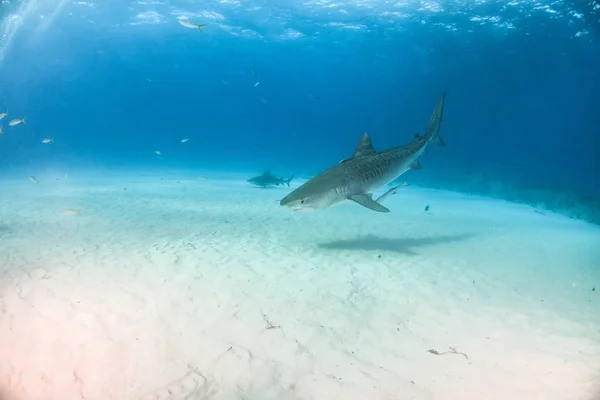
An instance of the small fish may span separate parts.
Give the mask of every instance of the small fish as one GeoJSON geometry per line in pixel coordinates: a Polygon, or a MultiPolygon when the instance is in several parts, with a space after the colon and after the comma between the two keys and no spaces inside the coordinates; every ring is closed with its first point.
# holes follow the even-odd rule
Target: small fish
{"type": "Polygon", "coordinates": [[[182,140],[179,142],[184,143],[185,143],[189,141],[191,139],[187,138],[182,138],[184,139],[180,139],[182,140]]]}
{"type": "Polygon", "coordinates": [[[316,101],[320,100],[320,96],[319,96],[312,94],[311,97],[312,95],[313,99],[318,100],[316,101]]]}
{"type": "Polygon", "coordinates": [[[4,134],[3,128],[0,124],[0,135],[4,134]]]}
{"type": "Polygon", "coordinates": [[[6,111],[2,113],[0,113],[0,120],[1,120],[6,117],[8,116],[8,112],[6,111]]]}
{"type": "Polygon", "coordinates": [[[267,101],[263,98],[260,99],[260,100],[263,104],[267,104],[267,101]]]}
{"type": "Polygon", "coordinates": [[[21,119],[14,119],[9,122],[9,126],[15,126],[21,124],[21,123],[26,124],[26,119],[25,117],[21,119]]]}
{"type": "Polygon", "coordinates": [[[155,154],[160,156],[161,155],[163,154],[158,150],[155,150],[154,152],[155,154]]]}
{"type": "Polygon", "coordinates": [[[224,80],[221,80],[222,83],[226,85],[230,84],[227,82],[229,81],[224,80]]]}
{"type": "Polygon", "coordinates": [[[38,180],[34,177],[33,176],[29,176],[28,179],[32,182],[36,184],[39,184],[38,180]]]}
{"type": "Polygon", "coordinates": [[[48,137],[44,139],[41,142],[44,144],[48,144],[53,142],[55,140],[51,137],[48,137]]]}
{"type": "Polygon", "coordinates": [[[190,21],[187,19],[179,19],[178,21],[182,26],[194,29],[199,29],[202,33],[203,31],[203,27],[207,25],[205,24],[195,24],[190,21]]]}
{"type": "Polygon", "coordinates": [[[148,82],[152,82],[152,79],[150,78],[146,78],[147,83],[148,82]]]}
{"type": "Polygon", "coordinates": [[[257,87],[260,83],[261,82],[256,82],[254,85],[254,87],[257,87]]]}
{"type": "Polygon", "coordinates": [[[254,76],[257,76],[257,71],[253,68],[251,68],[251,71],[254,76]]]}
{"type": "Polygon", "coordinates": [[[399,188],[400,189],[402,187],[407,186],[409,185],[406,179],[405,179],[403,183],[400,185],[391,188],[385,193],[375,200],[377,203],[381,203],[387,198],[395,194],[399,188]]]}
{"type": "Polygon", "coordinates": [[[65,174],[64,176],[65,180],[68,180],[69,179],[68,174],[65,174]]]}
{"type": "Polygon", "coordinates": [[[68,209],[64,211],[63,214],[68,215],[81,215],[82,211],[79,209],[68,209]]]}
{"type": "Polygon", "coordinates": [[[430,210],[430,206],[428,205],[426,205],[424,211],[427,212],[430,210]]]}

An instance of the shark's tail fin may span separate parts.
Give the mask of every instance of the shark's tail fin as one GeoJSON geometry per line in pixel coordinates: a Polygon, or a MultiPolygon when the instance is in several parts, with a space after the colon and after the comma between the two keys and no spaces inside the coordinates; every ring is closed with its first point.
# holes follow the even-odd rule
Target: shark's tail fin
{"type": "Polygon", "coordinates": [[[440,146],[447,146],[439,134],[443,114],[443,110],[446,93],[444,92],[441,97],[430,119],[428,127],[425,135],[429,140],[431,142],[440,146]]]}
{"type": "Polygon", "coordinates": [[[290,183],[294,177],[294,176],[293,174],[290,178],[284,181],[287,185],[289,187],[290,187],[290,183]]]}

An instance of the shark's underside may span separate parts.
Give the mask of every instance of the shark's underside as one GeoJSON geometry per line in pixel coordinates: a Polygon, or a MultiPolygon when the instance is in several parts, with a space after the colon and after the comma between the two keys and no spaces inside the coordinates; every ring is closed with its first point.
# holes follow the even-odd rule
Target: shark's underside
{"type": "Polygon", "coordinates": [[[420,169],[418,159],[430,142],[442,146],[446,145],[439,135],[445,97],[443,93],[430,119],[426,132],[423,136],[416,134],[412,142],[402,146],[379,152],[373,148],[369,134],[365,133],[361,138],[353,156],[324,171],[299,187],[279,202],[281,205],[290,207],[297,211],[323,209],[345,200],[351,200],[375,211],[382,212],[389,212],[388,208],[372,198],[373,191],[388,184],[410,169],[420,169]]]}

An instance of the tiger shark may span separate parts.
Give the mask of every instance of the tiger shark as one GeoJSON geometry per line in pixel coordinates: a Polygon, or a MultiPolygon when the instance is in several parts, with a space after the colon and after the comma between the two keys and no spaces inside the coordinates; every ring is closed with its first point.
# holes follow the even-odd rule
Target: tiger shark
{"type": "Polygon", "coordinates": [[[291,208],[295,211],[308,211],[325,209],[337,203],[349,200],[377,212],[391,212],[388,208],[381,204],[382,199],[374,200],[372,196],[373,191],[388,184],[396,179],[408,170],[421,168],[418,159],[425,151],[430,142],[440,146],[446,146],[439,134],[446,94],[443,92],[431,117],[426,132],[422,137],[417,133],[411,143],[402,146],[379,152],[374,149],[368,132],[364,133],[359,142],[352,157],[346,159],[317,175],[290,193],[280,201],[280,205],[291,208]]]}

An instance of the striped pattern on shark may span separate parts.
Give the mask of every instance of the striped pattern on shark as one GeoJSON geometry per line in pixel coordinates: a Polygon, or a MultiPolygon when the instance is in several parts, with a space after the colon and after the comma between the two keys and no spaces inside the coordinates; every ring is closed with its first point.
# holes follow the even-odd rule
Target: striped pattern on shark
{"type": "Polygon", "coordinates": [[[291,208],[296,211],[304,211],[326,209],[332,205],[346,200],[350,200],[377,212],[389,212],[390,210],[372,198],[372,192],[392,182],[408,170],[421,168],[418,159],[425,151],[429,143],[446,146],[439,134],[445,99],[445,93],[443,93],[430,119],[426,132],[422,137],[417,133],[411,143],[377,153],[371,143],[370,135],[366,132],[361,138],[353,156],[322,172],[299,187],[280,201],[280,205],[291,208]]]}

